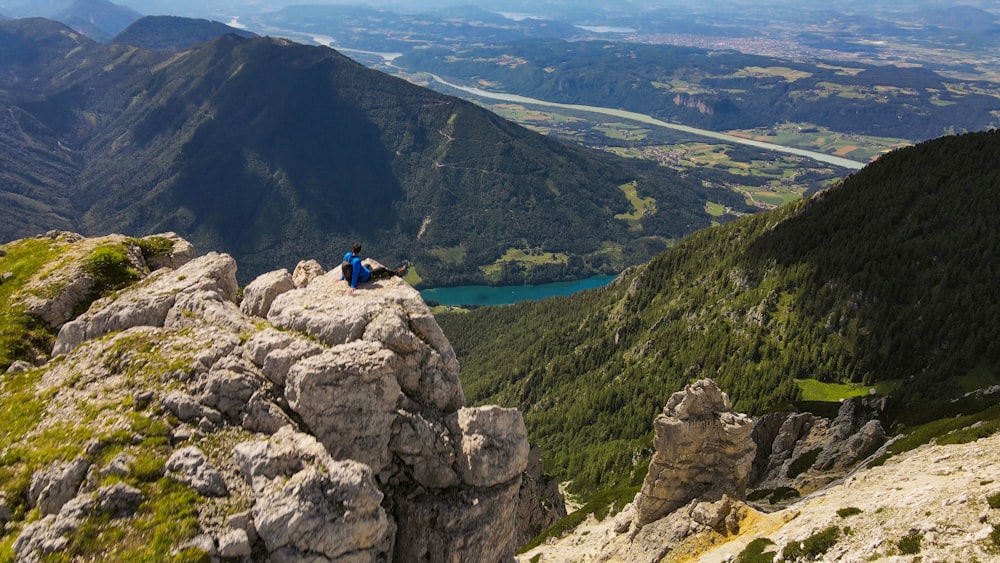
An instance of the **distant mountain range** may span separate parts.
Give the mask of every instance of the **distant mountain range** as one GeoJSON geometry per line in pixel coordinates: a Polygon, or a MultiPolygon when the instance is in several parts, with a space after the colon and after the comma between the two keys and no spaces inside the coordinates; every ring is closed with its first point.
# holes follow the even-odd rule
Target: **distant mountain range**
{"type": "Polygon", "coordinates": [[[174,16],[146,16],[132,23],[113,39],[114,43],[131,45],[148,49],[178,51],[211,40],[223,35],[230,34],[245,38],[256,37],[254,33],[232,27],[219,22],[202,19],[185,18],[174,16]]]}
{"type": "Polygon", "coordinates": [[[996,266],[1000,243],[1000,130],[943,138],[892,152],[811,199],[697,232],[647,264],[625,272],[612,286],[567,297],[439,316],[439,321],[460,356],[465,392],[473,402],[510,404],[524,411],[533,443],[540,445],[561,480],[572,480],[578,489],[599,489],[631,479],[637,452],[648,446],[648,425],[670,394],[697,378],[710,377],[724,385],[738,410],[759,415],[800,399],[796,378],[873,386],[892,393],[896,418],[885,423],[925,421],[968,391],[1000,383],[1000,270],[996,266]]]}
{"type": "MultiPolygon", "coordinates": [[[[53,228],[93,233],[118,232],[141,234],[174,230],[202,247],[230,252],[241,261],[243,280],[309,255],[333,264],[354,239],[362,241],[370,253],[387,262],[407,258],[426,283],[549,281],[614,271],[649,258],[683,235],[712,222],[704,207],[708,198],[739,210],[748,208],[739,195],[703,188],[698,182],[661,167],[609,160],[530,132],[476,106],[362,67],[332,50],[268,38],[245,39],[228,34],[185,50],[180,56],[120,43],[98,44],[46,19],[27,19],[0,23],[0,100],[4,111],[0,118],[0,239],[20,238],[53,228]]],[[[178,20],[147,20],[147,46],[172,47],[160,40],[178,20]]],[[[177,33],[192,36],[189,22],[177,33]]]]}

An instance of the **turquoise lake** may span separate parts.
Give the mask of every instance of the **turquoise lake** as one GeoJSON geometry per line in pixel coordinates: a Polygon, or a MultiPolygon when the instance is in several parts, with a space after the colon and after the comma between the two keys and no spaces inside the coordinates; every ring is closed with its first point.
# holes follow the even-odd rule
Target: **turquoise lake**
{"type": "Polygon", "coordinates": [[[427,289],[420,292],[425,301],[433,301],[443,305],[453,306],[466,305],[506,305],[528,300],[539,300],[547,297],[569,295],[582,290],[602,287],[615,279],[617,275],[599,275],[579,280],[535,285],[503,286],[461,286],[427,289]]]}

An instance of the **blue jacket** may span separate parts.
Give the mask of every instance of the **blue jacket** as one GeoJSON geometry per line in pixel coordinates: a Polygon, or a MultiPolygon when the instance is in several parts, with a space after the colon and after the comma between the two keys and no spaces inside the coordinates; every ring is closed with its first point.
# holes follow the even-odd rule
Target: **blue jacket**
{"type": "Polygon", "coordinates": [[[351,252],[346,252],[342,260],[350,262],[352,269],[352,278],[350,281],[350,287],[356,289],[358,283],[367,282],[371,275],[371,271],[363,265],[360,257],[355,255],[351,252]]]}

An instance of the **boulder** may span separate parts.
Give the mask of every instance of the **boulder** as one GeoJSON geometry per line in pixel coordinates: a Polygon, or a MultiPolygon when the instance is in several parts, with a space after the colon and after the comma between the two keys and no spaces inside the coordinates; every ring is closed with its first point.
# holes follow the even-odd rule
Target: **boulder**
{"type": "Polygon", "coordinates": [[[28,493],[29,504],[38,508],[44,514],[57,514],[66,502],[76,496],[90,466],[90,462],[82,458],[67,462],[57,462],[40,472],[35,473],[32,477],[28,493]]]}
{"type": "Polygon", "coordinates": [[[394,423],[390,449],[409,468],[413,478],[420,485],[433,488],[446,488],[456,486],[462,482],[454,466],[457,457],[455,444],[451,434],[444,422],[430,419],[426,416],[401,410],[394,423]]]}
{"type": "Polygon", "coordinates": [[[222,414],[214,409],[203,405],[195,398],[185,393],[178,391],[172,391],[162,398],[162,404],[166,410],[174,415],[183,422],[196,422],[202,419],[206,419],[216,424],[222,422],[222,414]]]}
{"type": "Polygon", "coordinates": [[[164,238],[174,242],[169,254],[148,257],[146,261],[150,270],[155,270],[163,268],[167,268],[176,270],[191,260],[195,257],[195,250],[192,244],[188,241],[182,238],[173,232],[166,232],[142,238],[148,239],[151,238],[164,238]]]}
{"type": "Polygon", "coordinates": [[[254,490],[253,517],[257,532],[266,545],[270,560],[333,560],[350,555],[352,561],[375,561],[379,556],[380,546],[385,546],[390,525],[381,504],[383,495],[376,486],[371,471],[366,465],[350,460],[334,461],[313,438],[285,427],[268,441],[244,442],[233,450],[242,473],[254,490]]]}
{"type": "Polygon", "coordinates": [[[295,287],[300,288],[307,286],[315,278],[322,276],[326,273],[324,269],[317,260],[302,260],[296,266],[292,274],[292,280],[295,287]]]}
{"type": "Polygon", "coordinates": [[[745,499],[746,487],[756,448],[750,436],[752,426],[750,418],[745,415],[732,412],[732,405],[727,395],[711,380],[699,380],[669,398],[663,412],[654,422],[655,434],[654,444],[655,452],[641,490],[635,499],[636,525],[641,527],[664,516],[696,499],[710,502],[720,500],[726,495],[738,500],[745,499]]]}
{"type": "Polygon", "coordinates": [[[260,275],[244,288],[243,298],[240,308],[244,314],[255,317],[266,318],[271,305],[276,297],[297,287],[287,269],[282,269],[260,275]]]}
{"type": "Polygon", "coordinates": [[[885,408],[885,399],[878,397],[856,397],[842,401],[836,417],[832,420],[809,413],[780,412],[765,415],[754,423],[753,438],[758,448],[750,483],[757,488],[791,487],[802,490],[810,490],[823,486],[846,473],[880,448],[887,438],[878,417],[885,408]],[[791,466],[804,455],[814,456],[815,460],[809,468],[798,468],[790,474],[791,466]]]}
{"type": "Polygon", "coordinates": [[[489,487],[508,482],[518,477],[526,469],[529,449],[526,429],[520,411],[494,406],[463,408],[448,417],[447,422],[458,443],[456,470],[464,483],[477,487],[489,487]]]}
{"type": "Polygon", "coordinates": [[[262,370],[264,376],[272,383],[280,388],[285,386],[287,374],[293,365],[300,360],[320,353],[324,350],[323,346],[304,338],[270,328],[254,334],[246,344],[247,354],[251,361],[262,370]]]}
{"type": "Polygon", "coordinates": [[[352,342],[304,359],[294,365],[289,372],[285,392],[289,406],[295,411],[313,435],[323,444],[335,460],[353,459],[367,465],[378,474],[388,467],[391,457],[389,446],[397,408],[402,394],[395,376],[402,363],[399,357],[379,344],[368,342],[352,342]]]}
{"type": "Polygon", "coordinates": [[[229,492],[222,474],[211,464],[203,452],[197,448],[192,446],[183,448],[174,452],[167,461],[165,467],[168,476],[177,481],[184,484],[205,496],[214,497],[223,497],[228,496],[229,492]]]}
{"type": "Polygon", "coordinates": [[[224,558],[238,558],[249,557],[252,553],[251,543],[245,530],[228,528],[224,530],[218,535],[217,542],[217,552],[219,557],[224,558]]]}

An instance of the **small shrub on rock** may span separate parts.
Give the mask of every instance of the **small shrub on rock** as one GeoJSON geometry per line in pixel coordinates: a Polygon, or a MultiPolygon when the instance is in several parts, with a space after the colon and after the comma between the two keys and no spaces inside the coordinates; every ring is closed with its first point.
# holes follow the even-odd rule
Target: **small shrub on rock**
{"type": "Polygon", "coordinates": [[[789,487],[777,487],[771,495],[769,501],[772,505],[792,498],[796,498],[800,496],[799,490],[789,487]]]}
{"type": "Polygon", "coordinates": [[[862,510],[856,507],[846,507],[846,508],[837,509],[837,513],[840,518],[845,518],[862,513],[862,510]]]}
{"type": "Polygon", "coordinates": [[[787,469],[786,474],[789,479],[793,479],[799,475],[809,470],[815,462],[822,450],[822,448],[816,448],[805,453],[794,460],[792,462],[787,469]]]}
{"type": "Polygon", "coordinates": [[[987,497],[987,503],[991,509],[996,509],[1000,508],[1000,493],[996,493],[987,497]]]}
{"type": "Polygon", "coordinates": [[[837,543],[841,532],[840,528],[835,526],[831,526],[811,536],[800,542],[792,542],[785,546],[782,552],[782,559],[786,561],[810,561],[815,560],[824,554],[837,543]]]}
{"type": "Polygon", "coordinates": [[[768,552],[763,551],[769,546],[774,545],[774,542],[767,538],[757,538],[748,544],[744,550],[737,556],[737,563],[769,563],[773,562],[776,553],[772,551],[768,552]]]}
{"type": "Polygon", "coordinates": [[[121,245],[104,245],[94,249],[85,265],[85,270],[94,280],[94,291],[98,294],[102,294],[120,289],[139,279],[139,274],[129,260],[126,249],[121,245]]]}
{"type": "Polygon", "coordinates": [[[901,553],[905,555],[914,555],[920,553],[921,549],[921,542],[924,535],[912,529],[907,535],[900,539],[897,543],[901,553]]]}

